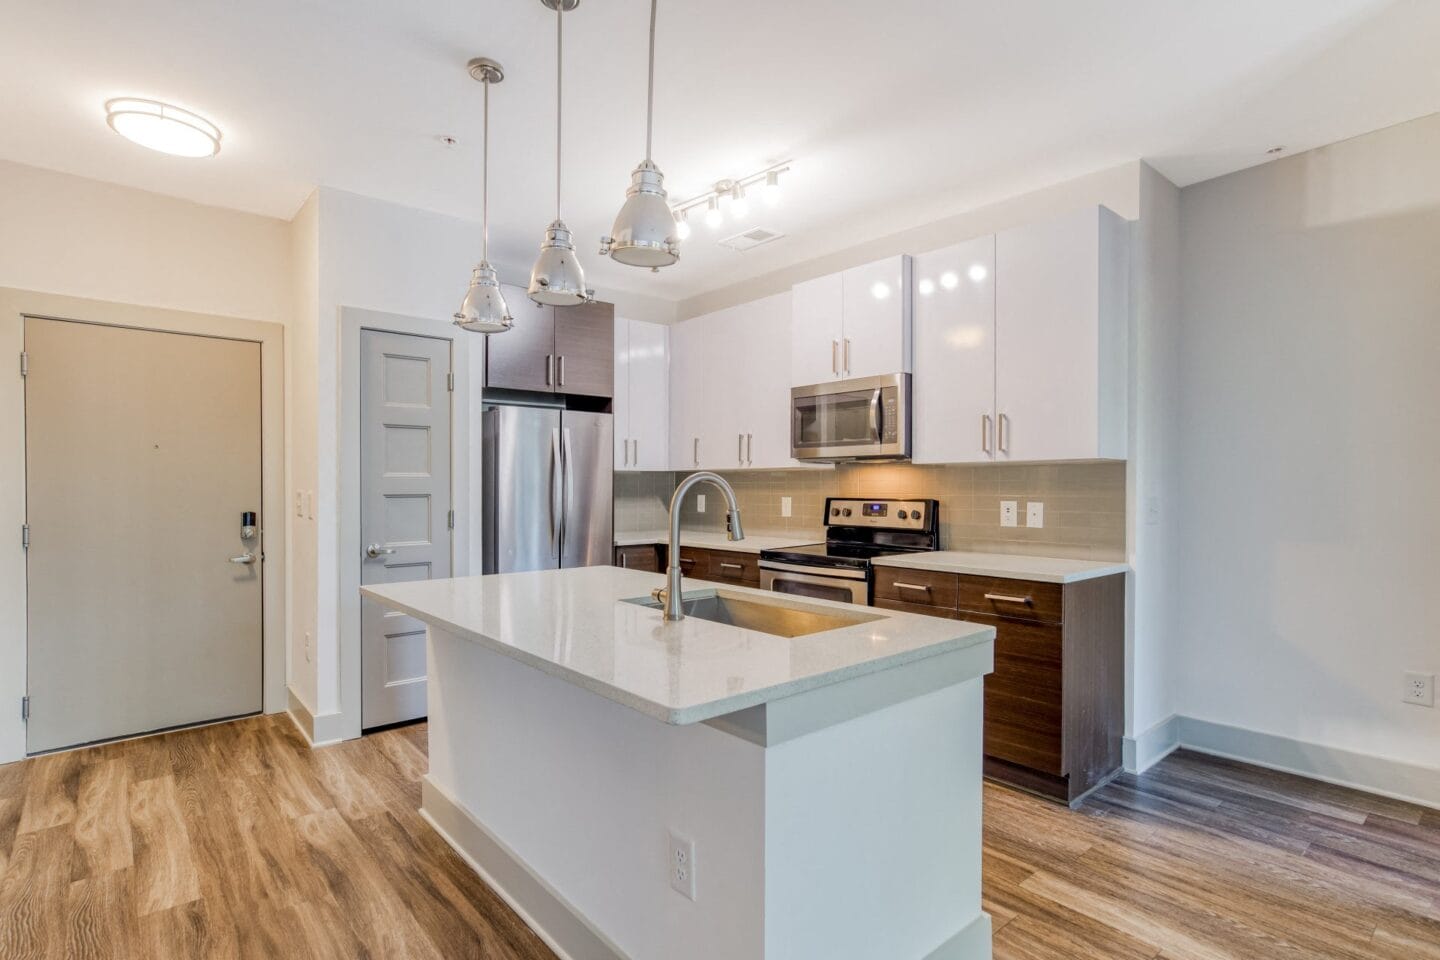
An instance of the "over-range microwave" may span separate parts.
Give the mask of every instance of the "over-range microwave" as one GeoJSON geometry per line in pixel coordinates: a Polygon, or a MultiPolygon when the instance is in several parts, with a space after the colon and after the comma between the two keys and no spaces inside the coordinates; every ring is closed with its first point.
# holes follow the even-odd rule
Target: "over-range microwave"
{"type": "Polygon", "coordinates": [[[839,381],[791,388],[791,456],[797,460],[831,462],[862,460],[906,460],[910,455],[911,375],[903,373],[839,381]]]}

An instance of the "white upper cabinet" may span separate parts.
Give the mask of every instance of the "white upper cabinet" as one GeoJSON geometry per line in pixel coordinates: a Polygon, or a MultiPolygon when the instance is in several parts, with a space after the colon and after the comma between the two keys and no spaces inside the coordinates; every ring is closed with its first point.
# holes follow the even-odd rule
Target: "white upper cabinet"
{"type": "Polygon", "coordinates": [[[615,387],[613,396],[615,451],[615,469],[620,470],[668,470],[670,466],[670,369],[669,328],[665,325],[617,318],[615,324],[615,387]]]}
{"type": "Polygon", "coordinates": [[[995,237],[991,235],[916,256],[913,263],[914,295],[914,365],[912,387],[912,459],[918,463],[963,463],[993,460],[995,416],[995,237]]]}
{"type": "Polygon", "coordinates": [[[1003,231],[995,239],[995,388],[997,421],[996,460],[1007,461],[1122,459],[1126,458],[1128,282],[1128,223],[1105,207],[1090,207],[1068,215],[1003,231]]]}
{"type": "Polygon", "coordinates": [[[795,285],[792,290],[791,384],[796,386],[911,371],[911,318],[910,257],[895,256],[795,285]]]}

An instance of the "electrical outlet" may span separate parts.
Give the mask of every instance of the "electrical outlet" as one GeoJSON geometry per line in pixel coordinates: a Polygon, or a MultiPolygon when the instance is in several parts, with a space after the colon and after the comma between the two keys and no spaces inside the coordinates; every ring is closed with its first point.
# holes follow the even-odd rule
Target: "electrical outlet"
{"type": "Polygon", "coordinates": [[[304,514],[303,502],[303,491],[296,490],[294,494],[294,510],[296,518],[303,518],[304,514]]]}
{"type": "Polygon", "coordinates": [[[1405,683],[1403,701],[1407,703],[1428,707],[1434,707],[1434,675],[1408,671],[1405,675],[1405,683]]]}
{"type": "Polygon", "coordinates": [[[1043,502],[1031,501],[1027,503],[1027,511],[1026,526],[1032,528],[1043,528],[1044,524],[1044,507],[1043,502]]]}
{"type": "Polygon", "coordinates": [[[1003,527],[1016,527],[1018,524],[1018,506],[1017,501],[1011,500],[1002,500],[1000,503],[1000,525],[1003,527]]]}
{"type": "Polygon", "coordinates": [[[780,499],[780,516],[783,518],[788,518],[792,516],[792,498],[789,496],[782,496],[780,499]]]}
{"type": "Polygon", "coordinates": [[[312,637],[311,632],[307,631],[304,634],[304,655],[306,662],[311,662],[312,658],[312,637]]]}
{"type": "Polygon", "coordinates": [[[706,513],[706,494],[696,494],[697,513],[706,513]]]}
{"type": "Polygon", "coordinates": [[[696,872],[695,849],[693,842],[679,836],[671,830],[669,834],[667,865],[670,886],[675,890],[692,901],[696,901],[696,872]]]}

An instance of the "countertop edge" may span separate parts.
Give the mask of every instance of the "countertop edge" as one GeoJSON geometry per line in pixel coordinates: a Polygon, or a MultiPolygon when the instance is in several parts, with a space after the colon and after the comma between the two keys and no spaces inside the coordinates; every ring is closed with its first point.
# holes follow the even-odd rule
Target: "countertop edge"
{"type": "Polygon", "coordinates": [[[1075,560],[1074,563],[1095,563],[1095,567],[1063,572],[1040,569],[1015,569],[1026,565],[1025,561],[1066,562],[1064,558],[1028,557],[1013,555],[1002,555],[1009,566],[993,566],[981,561],[958,561],[921,555],[882,557],[871,561],[874,566],[922,570],[934,572],[1060,584],[1074,583],[1129,572],[1129,564],[1119,561],[1112,562],[1075,560]]]}

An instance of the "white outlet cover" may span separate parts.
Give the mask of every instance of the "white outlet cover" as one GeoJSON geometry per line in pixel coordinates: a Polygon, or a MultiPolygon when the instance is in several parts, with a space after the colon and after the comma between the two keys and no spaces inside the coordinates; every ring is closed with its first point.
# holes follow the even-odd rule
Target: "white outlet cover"
{"type": "Polygon", "coordinates": [[[671,888],[692,901],[696,901],[696,868],[694,843],[670,831],[668,835],[667,869],[671,888]]]}
{"type": "Polygon", "coordinates": [[[1003,527],[1016,527],[1018,524],[1018,505],[1017,501],[1011,500],[1002,500],[1000,503],[1000,525],[1003,527]]]}
{"type": "Polygon", "coordinates": [[[702,513],[706,512],[706,495],[702,493],[696,495],[697,508],[697,512],[702,513]]]}
{"type": "Polygon", "coordinates": [[[1405,683],[1403,701],[1411,704],[1428,707],[1434,707],[1434,675],[1415,672],[1407,672],[1405,676],[1405,683]]]}
{"type": "Polygon", "coordinates": [[[782,496],[780,499],[780,514],[782,518],[787,518],[792,516],[792,498],[789,496],[782,496]]]}
{"type": "Polygon", "coordinates": [[[1044,506],[1043,502],[1032,501],[1027,503],[1027,507],[1026,526],[1032,528],[1043,528],[1044,524],[1044,506]]]}

